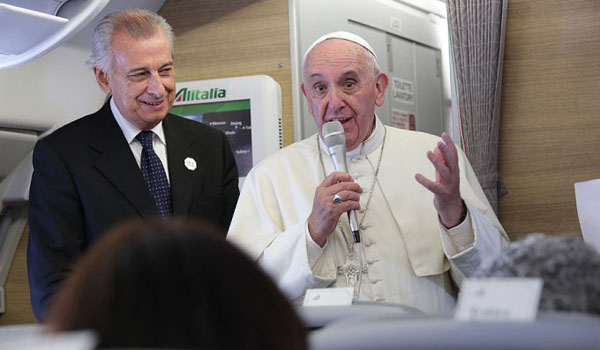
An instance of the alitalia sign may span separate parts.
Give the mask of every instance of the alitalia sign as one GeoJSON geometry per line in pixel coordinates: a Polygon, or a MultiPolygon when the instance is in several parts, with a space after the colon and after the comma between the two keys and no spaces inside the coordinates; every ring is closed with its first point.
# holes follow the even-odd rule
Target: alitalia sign
{"type": "Polygon", "coordinates": [[[226,97],[226,90],[224,89],[214,88],[203,90],[184,87],[178,90],[175,97],[175,102],[183,102],[204,100],[219,99],[226,97]]]}

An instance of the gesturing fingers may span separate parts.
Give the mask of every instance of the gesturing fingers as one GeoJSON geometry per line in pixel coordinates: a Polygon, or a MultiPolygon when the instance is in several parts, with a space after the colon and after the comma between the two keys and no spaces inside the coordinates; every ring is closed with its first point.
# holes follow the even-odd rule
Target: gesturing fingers
{"type": "Polygon", "coordinates": [[[458,223],[460,218],[466,209],[465,208],[460,195],[460,176],[458,162],[458,152],[454,144],[448,135],[445,133],[442,134],[442,141],[438,142],[433,151],[428,151],[427,156],[435,168],[436,181],[435,182],[428,179],[421,174],[416,174],[414,179],[434,194],[434,205],[438,212],[441,222],[447,227],[453,227],[458,223]]]}
{"type": "Polygon", "coordinates": [[[450,168],[446,164],[439,148],[435,148],[433,152],[428,150],[427,156],[430,161],[433,165],[435,169],[437,174],[436,179],[437,181],[441,181],[443,179],[447,179],[451,174],[450,168]]]}
{"type": "Polygon", "coordinates": [[[435,181],[428,179],[421,174],[416,174],[415,179],[430,191],[437,195],[445,197],[455,197],[459,191],[459,179],[458,152],[454,144],[445,131],[442,135],[442,140],[437,143],[433,150],[427,152],[427,157],[434,167],[435,171],[435,181]]]}
{"type": "Polygon", "coordinates": [[[415,176],[415,180],[426,188],[433,193],[437,195],[439,195],[444,194],[445,190],[445,187],[436,182],[431,181],[421,174],[416,174],[415,176]]]}
{"type": "Polygon", "coordinates": [[[458,168],[458,153],[456,148],[453,142],[446,132],[442,133],[442,138],[443,142],[438,142],[437,148],[440,152],[444,159],[444,160],[451,171],[456,171],[458,168]]]}

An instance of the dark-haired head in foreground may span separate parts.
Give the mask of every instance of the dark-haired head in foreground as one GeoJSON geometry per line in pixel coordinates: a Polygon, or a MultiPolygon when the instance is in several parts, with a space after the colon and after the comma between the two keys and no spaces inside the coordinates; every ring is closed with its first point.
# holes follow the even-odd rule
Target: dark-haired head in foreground
{"type": "Polygon", "coordinates": [[[90,250],[79,263],[52,305],[47,322],[52,330],[61,331],[84,329],[95,329],[100,337],[100,347],[148,347],[226,349],[306,349],[304,328],[291,306],[270,279],[249,259],[226,241],[218,230],[200,223],[164,222],[145,222],[137,221],[120,226],[109,233],[90,250]]]}
{"type": "Polygon", "coordinates": [[[500,255],[491,259],[484,261],[474,277],[537,277],[543,280],[543,287],[539,309],[547,311],[571,311],[596,314],[600,314],[600,254],[578,237],[572,236],[549,237],[543,234],[532,234],[520,241],[514,242],[503,249],[500,255]]]}

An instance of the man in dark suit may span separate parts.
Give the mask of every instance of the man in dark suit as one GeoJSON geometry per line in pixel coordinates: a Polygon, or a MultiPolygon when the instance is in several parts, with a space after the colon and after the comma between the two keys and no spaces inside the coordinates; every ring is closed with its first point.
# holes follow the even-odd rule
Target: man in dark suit
{"type": "Polygon", "coordinates": [[[28,269],[33,310],[38,320],[43,320],[48,305],[57,289],[77,258],[108,229],[117,223],[132,218],[150,219],[159,216],[166,220],[173,216],[198,218],[214,223],[227,231],[239,193],[237,169],[228,141],[223,133],[204,125],[168,114],[175,97],[175,83],[172,30],[163,18],[149,11],[136,10],[111,14],[99,23],[94,34],[94,48],[89,62],[99,85],[111,98],[99,111],[68,124],[38,142],[34,151],[34,172],[30,191],[28,269]]]}

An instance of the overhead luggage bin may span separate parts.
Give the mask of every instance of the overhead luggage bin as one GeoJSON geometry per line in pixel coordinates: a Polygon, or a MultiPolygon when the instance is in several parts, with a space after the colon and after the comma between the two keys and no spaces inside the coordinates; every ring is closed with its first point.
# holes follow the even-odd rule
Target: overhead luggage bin
{"type": "Polygon", "coordinates": [[[0,48],[0,69],[16,66],[30,61],[45,54],[70,38],[98,15],[103,8],[108,4],[109,0],[65,0],[61,1],[51,0],[5,0],[0,3],[0,48]]]}

